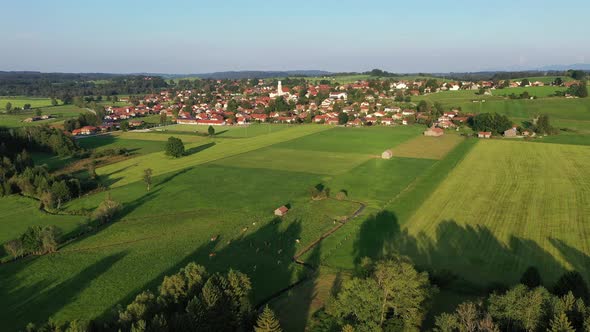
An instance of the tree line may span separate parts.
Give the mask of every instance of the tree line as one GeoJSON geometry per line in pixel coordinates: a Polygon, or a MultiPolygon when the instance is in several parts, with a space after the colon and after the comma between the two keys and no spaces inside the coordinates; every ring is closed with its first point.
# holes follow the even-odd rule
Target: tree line
{"type": "Polygon", "coordinates": [[[131,75],[96,74],[77,74],[55,73],[21,72],[0,72],[0,95],[11,96],[24,96],[55,97],[62,100],[71,100],[73,96],[83,96],[98,95],[107,96],[121,94],[142,94],[158,92],[169,85],[160,77],[155,76],[131,75]]]}
{"type": "Polygon", "coordinates": [[[72,156],[82,151],[74,140],[59,130],[48,126],[36,126],[13,129],[0,128],[0,196],[15,194],[21,194],[39,199],[41,203],[41,207],[47,209],[61,208],[62,203],[79,196],[86,190],[93,189],[97,184],[91,179],[82,182],[77,178],[67,174],[63,174],[58,176],[51,174],[45,166],[39,166],[35,165],[29,151],[39,151],[52,153],[61,156],[72,156]]]}
{"type": "MultiPolygon", "coordinates": [[[[132,302],[124,306],[118,305],[111,314],[99,321],[84,321],[48,322],[38,326],[31,324],[27,325],[27,331],[208,331],[237,331],[276,332],[281,331],[280,323],[267,305],[258,315],[251,303],[253,290],[250,279],[247,275],[231,269],[225,273],[210,273],[203,267],[194,263],[190,263],[174,274],[165,277],[155,291],[146,290],[138,294],[132,302]]],[[[344,331],[419,331],[425,329],[424,323],[427,315],[432,308],[434,297],[445,284],[444,277],[419,270],[408,257],[393,255],[377,262],[365,257],[360,260],[354,275],[339,282],[324,307],[313,315],[308,326],[309,331],[339,332],[344,331]]],[[[590,326],[590,292],[582,275],[574,271],[567,272],[549,289],[544,287],[541,276],[535,267],[529,267],[523,274],[519,284],[512,287],[496,287],[486,296],[460,304],[453,311],[437,315],[433,321],[433,331],[441,332],[552,331],[587,331],[590,326]]]]}

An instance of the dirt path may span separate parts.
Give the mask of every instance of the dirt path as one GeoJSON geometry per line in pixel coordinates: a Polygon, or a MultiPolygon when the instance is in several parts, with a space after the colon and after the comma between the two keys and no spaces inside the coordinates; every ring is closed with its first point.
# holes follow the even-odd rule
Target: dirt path
{"type": "MultiPolygon", "coordinates": [[[[339,224],[323,234],[317,239],[294,255],[293,258],[294,263],[304,267],[313,273],[317,272],[317,267],[309,264],[299,259],[303,255],[311,250],[321,243],[321,241],[325,239],[334,233],[347,223],[361,214],[366,209],[366,204],[358,201],[351,201],[360,205],[356,211],[345,219],[337,223],[339,224]]],[[[280,290],[272,294],[257,304],[255,308],[260,309],[264,305],[277,298],[283,294],[293,289],[308,280],[311,277],[308,275],[280,290]]]]}

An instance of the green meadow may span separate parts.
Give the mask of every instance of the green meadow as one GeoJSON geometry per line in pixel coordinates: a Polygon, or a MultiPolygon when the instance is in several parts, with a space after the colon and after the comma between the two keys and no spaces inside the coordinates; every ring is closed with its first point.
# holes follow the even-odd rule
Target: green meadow
{"type": "MultiPolygon", "coordinates": [[[[0,319],[7,330],[20,330],[28,323],[48,320],[99,319],[109,317],[114,306],[128,303],[139,291],[157,286],[165,276],[194,260],[211,271],[240,270],[252,277],[256,305],[270,302],[287,331],[302,331],[310,315],[323,305],[334,285],[351,274],[362,257],[380,258],[394,251],[410,256],[420,268],[433,272],[450,268],[462,284],[478,289],[495,282],[514,284],[528,265],[538,266],[548,284],[569,268],[590,274],[587,242],[590,195],[590,178],[585,170],[590,154],[586,123],[590,124],[590,104],[584,99],[544,98],[533,100],[510,100],[495,96],[473,104],[470,90],[429,95],[423,98],[437,98],[446,106],[460,106],[467,112],[501,112],[517,122],[526,120],[541,112],[549,113],[554,126],[570,129],[558,135],[530,140],[479,140],[448,133],[441,137],[423,137],[424,126],[412,126],[347,128],[319,125],[254,125],[247,127],[217,127],[215,136],[204,135],[208,126],[169,126],[146,132],[120,132],[79,139],[80,146],[92,152],[121,147],[130,151],[130,156],[96,169],[105,189],[68,202],[58,216],[39,211],[37,202],[17,195],[0,199],[0,237],[5,241],[18,236],[30,225],[57,225],[67,234],[74,234],[83,227],[86,217],[68,214],[94,210],[108,194],[124,206],[114,222],[63,245],[57,253],[24,259],[0,265],[0,319]],[[186,155],[176,160],[164,155],[164,144],[171,135],[185,141],[186,155]],[[309,190],[322,186],[330,189],[331,199],[313,200],[309,190]],[[146,168],[152,168],[154,177],[150,192],[141,178],[146,168]],[[291,208],[285,217],[276,217],[272,212],[282,204],[291,208]],[[393,159],[381,160],[381,152],[392,149],[393,159]],[[279,293],[296,282],[303,282],[286,292],[279,293]],[[294,262],[293,256],[306,263],[308,268],[294,262]]],[[[34,154],[35,162],[48,164],[53,172],[72,161],[46,154],[34,154]]],[[[443,290],[435,302],[443,305],[476,295],[458,293],[452,288],[443,290]]]]}
{"type": "Polygon", "coordinates": [[[26,119],[35,116],[35,110],[22,110],[15,114],[0,113],[0,126],[7,127],[13,127],[33,126],[43,124],[56,124],[70,118],[74,118],[78,117],[80,113],[89,112],[85,109],[79,108],[74,105],[68,105],[52,106],[50,105],[46,107],[38,107],[41,108],[42,115],[50,115],[54,118],[32,122],[22,122],[26,119]]]}
{"type": "Polygon", "coordinates": [[[30,104],[32,108],[50,107],[52,106],[51,102],[51,98],[43,98],[21,97],[11,97],[3,96],[5,97],[0,96],[0,107],[3,111],[6,103],[11,103],[13,108],[16,107],[23,108],[25,104],[30,104]]]}

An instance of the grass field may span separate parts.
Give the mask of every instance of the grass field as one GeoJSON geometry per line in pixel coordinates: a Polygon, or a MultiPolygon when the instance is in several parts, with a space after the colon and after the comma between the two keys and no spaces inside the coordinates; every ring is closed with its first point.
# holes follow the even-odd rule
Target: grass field
{"type": "MultiPolygon", "coordinates": [[[[28,198],[16,196],[0,198],[0,243],[16,238],[22,234],[30,226],[36,225],[43,226],[57,226],[62,229],[64,235],[75,231],[84,220],[84,217],[74,216],[60,216],[50,215],[39,211],[37,202],[28,198]]],[[[0,258],[4,258],[5,254],[4,249],[0,247],[0,258]]]]}
{"type": "MultiPolygon", "coordinates": [[[[271,125],[267,124],[252,124],[248,126],[215,126],[215,137],[241,138],[245,138],[268,134],[283,130],[292,126],[293,125],[281,124],[275,124],[271,125]]],[[[178,124],[159,128],[157,129],[169,132],[196,133],[203,135],[208,134],[208,125],[194,125],[178,124]]]]}
{"type": "MultiPolygon", "coordinates": [[[[589,232],[590,178],[584,168],[590,161],[588,138],[580,131],[528,141],[465,139],[451,132],[440,138],[422,137],[423,126],[347,128],[313,125],[289,126],[250,126],[247,138],[243,127],[220,128],[214,138],[197,135],[181,127],[163,132],[120,132],[78,140],[82,147],[98,150],[117,147],[129,148],[137,156],[97,169],[100,179],[111,189],[107,192],[124,206],[116,221],[100,230],[64,246],[58,253],[0,265],[0,315],[0,319],[8,330],[22,328],[28,321],[104,318],[115,304],[128,303],[140,290],[154,287],[167,275],[193,260],[213,271],[223,271],[230,267],[243,271],[252,277],[256,304],[306,276],[306,281],[271,302],[286,328],[301,331],[312,312],[321,307],[338,280],[347,276],[362,256],[378,257],[395,250],[412,257],[423,269],[450,269],[472,283],[514,282],[529,264],[535,264],[550,283],[566,268],[576,268],[586,274],[590,272],[586,236],[589,232]],[[300,258],[320,270],[314,273],[292,262],[292,257],[364,205],[364,211],[300,258]],[[188,155],[178,159],[167,158],[161,150],[170,135],[183,138],[188,155]],[[331,189],[332,195],[345,190],[348,200],[311,200],[308,190],[319,183],[331,189]],[[154,169],[153,187],[148,193],[141,178],[146,167],[154,169]],[[286,217],[275,217],[272,210],[285,204],[291,207],[286,217]],[[380,153],[391,148],[395,154],[391,160],[380,159],[380,153]]],[[[75,230],[84,217],[48,216],[38,211],[33,201],[15,196],[0,199],[0,226],[10,239],[34,222],[62,222],[66,231],[75,230]],[[25,223],[15,217],[17,212],[26,211],[25,223]]],[[[67,202],[66,211],[93,210],[108,193],[102,192],[67,202]]],[[[566,100],[577,108],[559,108],[563,121],[584,122],[586,101],[566,100]]],[[[527,101],[489,100],[481,108],[495,102],[524,103],[521,109],[506,106],[505,111],[525,117],[533,113],[527,101]]],[[[67,162],[48,155],[34,155],[36,160],[57,168],[67,162]]],[[[464,298],[448,290],[437,301],[443,307],[464,298]]]]}
{"type": "Polygon", "coordinates": [[[87,110],[79,108],[74,105],[62,105],[58,106],[50,106],[42,108],[42,114],[55,116],[51,119],[27,123],[23,122],[22,121],[35,115],[35,110],[19,111],[18,114],[10,114],[0,113],[0,126],[9,127],[13,127],[32,126],[44,124],[53,124],[61,122],[69,118],[74,118],[78,117],[80,113],[87,112],[87,110]]]}
{"type": "Polygon", "coordinates": [[[52,106],[50,98],[43,98],[21,97],[14,97],[0,96],[0,106],[3,111],[4,107],[8,102],[11,103],[13,108],[18,107],[23,108],[25,104],[30,104],[32,108],[50,107],[52,106]]]}
{"type": "Polygon", "coordinates": [[[590,231],[590,176],[582,167],[590,162],[590,147],[552,144],[532,144],[510,141],[487,141],[480,143],[431,195],[404,226],[408,230],[400,250],[411,255],[420,264],[453,270],[472,282],[481,283],[496,281],[511,284],[517,281],[521,274],[528,266],[533,265],[540,270],[545,282],[549,285],[566,269],[575,269],[587,276],[589,272],[590,254],[587,238],[590,231]]]}
{"type": "Polygon", "coordinates": [[[397,146],[392,152],[395,157],[419,158],[436,159],[441,159],[446,156],[448,152],[452,150],[455,146],[461,142],[464,138],[455,134],[448,134],[439,137],[433,137],[419,136],[411,140],[405,142],[397,146]]]}

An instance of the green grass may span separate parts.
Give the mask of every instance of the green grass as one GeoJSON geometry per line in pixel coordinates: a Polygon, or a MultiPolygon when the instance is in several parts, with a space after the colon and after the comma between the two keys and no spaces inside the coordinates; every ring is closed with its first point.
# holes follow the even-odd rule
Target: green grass
{"type": "MultiPolygon", "coordinates": [[[[258,301],[301,277],[305,272],[291,262],[291,257],[300,249],[334,226],[333,220],[351,213],[359,207],[357,203],[330,200],[310,201],[307,192],[309,187],[321,181],[320,177],[312,174],[258,169],[245,171],[239,168],[210,165],[202,165],[171,176],[163,175],[155,178],[153,190],[146,193],[144,183],[139,182],[111,190],[112,197],[125,205],[121,219],[100,232],[63,248],[56,254],[0,266],[0,276],[2,280],[0,305],[7,309],[0,314],[5,328],[12,329],[23,326],[29,321],[39,321],[51,316],[58,320],[78,318],[86,319],[99,317],[117,303],[126,303],[138,292],[146,287],[154,286],[161,281],[161,277],[194,260],[215,272],[232,267],[248,273],[252,278],[258,301]],[[288,203],[292,208],[284,219],[275,219],[272,213],[275,208],[288,203]],[[242,181],[246,173],[258,181],[242,181]],[[211,242],[209,238],[220,235],[216,242],[211,242]],[[213,252],[217,253],[215,257],[208,257],[213,252]],[[39,310],[30,311],[33,306],[39,310]]],[[[101,193],[70,202],[68,209],[94,208],[105,195],[101,193]]]]}
{"type": "MultiPolygon", "coordinates": [[[[98,150],[113,147],[135,148],[139,156],[97,169],[101,180],[112,188],[107,192],[124,207],[116,221],[95,234],[80,239],[60,249],[56,254],[0,265],[0,308],[0,319],[9,331],[21,328],[30,321],[101,318],[115,305],[128,303],[142,289],[155,287],[164,277],[193,260],[213,271],[222,271],[232,267],[247,273],[252,279],[257,303],[310,273],[292,262],[292,257],[336,225],[334,220],[353,214],[364,203],[367,209],[302,257],[309,264],[322,267],[323,272],[272,302],[285,325],[300,331],[312,312],[322,305],[333,285],[336,271],[324,268],[351,270],[362,256],[378,257],[395,250],[412,257],[424,269],[450,268],[466,280],[483,284],[493,281],[512,283],[531,262],[541,269],[545,280],[550,283],[566,267],[590,273],[586,239],[590,200],[590,178],[585,169],[590,160],[590,147],[584,146],[588,138],[579,132],[541,138],[539,142],[563,144],[537,144],[525,141],[464,139],[450,134],[433,143],[437,138],[422,137],[423,126],[347,128],[312,125],[272,127],[270,135],[265,125],[250,127],[253,135],[244,139],[236,126],[216,137],[211,138],[183,132],[118,133],[79,140],[84,147],[98,150]],[[172,135],[183,138],[189,155],[178,159],[167,158],[161,150],[165,140],[172,135]],[[349,200],[310,200],[309,188],[320,183],[331,189],[332,195],[345,189],[349,200]],[[154,169],[154,185],[148,193],[141,178],[145,168],[154,169]],[[275,218],[272,210],[287,203],[292,208],[284,218],[275,218]],[[404,153],[387,161],[378,157],[388,147],[404,153]]],[[[66,210],[93,210],[108,194],[101,192],[66,203],[66,210]]],[[[563,109],[565,121],[574,121],[586,104],[580,101],[577,110],[563,109]]],[[[20,209],[15,203],[1,210],[5,211],[33,209],[29,212],[40,213],[28,199],[20,209]]],[[[436,300],[442,305],[458,302],[458,295],[451,292],[436,300]]],[[[62,161],[35,155],[36,160],[46,160],[57,169],[62,161]]],[[[16,215],[6,212],[7,228],[12,231],[16,215]]],[[[531,110],[509,110],[517,114],[531,110]]]]}
{"type": "MultiPolygon", "coordinates": [[[[268,134],[283,130],[293,126],[294,125],[280,124],[252,124],[248,126],[214,126],[215,132],[215,137],[241,138],[245,138],[268,134]]],[[[203,135],[208,135],[208,125],[197,125],[177,124],[158,128],[158,130],[162,130],[167,132],[196,133],[203,135]]]]}
{"type": "Polygon", "coordinates": [[[74,105],[62,105],[58,106],[51,106],[42,108],[42,115],[51,115],[55,117],[51,119],[38,121],[28,123],[22,122],[25,119],[35,116],[35,110],[19,111],[18,114],[10,114],[0,113],[0,126],[15,128],[15,127],[34,126],[44,124],[55,124],[60,123],[69,118],[77,118],[80,114],[88,111],[80,108],[74,105]]]}
{"type": "Polygon", "coordinates": [[[552,144],[530,144],[514,141],[486,141],[479,144],[417,210],[410,220],[405,224],[407,231],[400,250],[410,254],[418,264],[450,270],[475,283],[501,282],[509,284],[517,282],[521,274],[528,266],[533,265],[539,269],[548,286],[566,269],[575,269],[588,276],[588,267],[590,250],[587,239],[589,233],[590,199],[590,176],[583,166],[590,162],[590,147],[552,144]]]}
{"type": "MultiPolygon", "coordinates": [[[[542,82],[546,84],[552,83],[557,77],[561,77],[562,81],[566,82],[574,80],[571,77],[567,76],[537,76],[535,77],[526,77],[531,83],[537,81],[538,81],[542,82]]],[[[521,81],[526,78],[519,78],[515,79],[511,79],[512,82],[517,81],[521,81]]]]}
{"type": "Polygon", "coordinates": [[[411,140],[405,142],[395,147],[392,152],[394,156],[399,157],[418,158],[437,159],[441,159],[458,144],[465,138],[451,132],[447,132],[446,134],[440,137],[435,137],[419,136],[411,140]]]}
{"type": "MultiPolygon", "coordinates": [[[[375,179],[368,188],[381,186],[385,194],[373,194],[377,199],[368,200],[369,204],[365,214],[355,222],[349,223],[333,236],[324,241],[321,256],[322,264],[339,268],[353,269],[357,260],[365,256],[379,258],[386,249],[391,249],[397,242],[396,235],[400,233],[398,225],[402,225],[407,222],[423,203],[472,148],[479,142],[474,139],[470,139],[462,142],[451,151],[441,160],[399,158],[400,162],[406,162],[405,167],[400,167],[399,182],[391,180],[397,187],[391,188],[392,183],[382,183],[375,179]]],[[[371,197],[365,193],[359,196],[371,197]]],[[[357,197],[351,192],[353,199],[357,197]]],[[[386,170],[385,174],[392,174],[386,170]]]]}
{"type": "Polygon", "coordinates": [[[348,171],[369,159],[374,158],[370,155],[347,153],[341,153],[292,149],[270,147],[243,154],[223,159],[213,162],[217,164],[250,168],[260,168],[277,169],[318,174],[324,174],[329,175],[340,174],[348,171]]]}
{"type": "Polygon", "coordinates": [[[128,137],[127,135],[111,134],[106,135],[102,135],[78,139],[77,141],[80,146],[85,149],[93,149],[97,151],[101,151],[107,149],[120,148],[124,148],[134,154],[145,154],[163,151],[165,147],[165,142],[160,140],[129,139],[123,137],[128,137]]]}
{"type": "MultiPolygon", "coordinates": [[[[61,216],[51,215],[41,212],[38,208],[38,203],[31,199],[18,196],[0,197],[0,244],[20,236],[30,226],[36,225],[43,226],[48,226],[52,225],[57,226],[62,229],[64,236],[78,228],[79,224],[84,221],[84,217],[74,216],[61,216]]],[[[4,249],[0,247],[0,257],[5,257],[4,249]]]]}
{"type": "Polygon", "coordinates": [[[329,129],[327,126],[310,125],[308,126],[297,126],[271,134],[237,140],[208,140],[198,143],[189,144],[185,145],[190,155],[177,159],[173,159],[167,156],[162,152],[154,153],[138,157],[97,169],[97,173],[103,177],[108,177],[110,182],[116,186],[119,186],[141,180],[143,169],[150,167],[155,175],[178,171],[208,162],[235,155],[255,150],[275,144],[282,141],[287,141],[329,129]]]}
{"type": "Polygon", "coordinates": [[[343,128],[339,127],[312,135],[305,136],[299,139],[285,142],[275,145],[275,147],[315,151],[368,154],[380,156],[382,152],[416,136],[421,134],[424,128],[419,126],[376,127],[343,128]]]}
{"type": "Polygon", "coordinates": [[[541,87],[527,87],[507,88],[494,90],[493,94],[497,96],[504,96],[504,95],[508,96],[513,93],[516,95],[520,95],[526,91],[530,96],[541,97],[548,97],[554,95],[557,90],[562,92],[568,89],[564,87],[550,86],[543,86],[541,87]]]}
{"type": "Polygon", "coordinates": [[[3,111],[5,106],[9,102],[11,103],[13,108],[18,107],[23,108],[25,104],[30,104],[32,108],[48,107],[52,106],[50,98],[44,98],[22,97],[8,97],[4,96],[0,98],[0,106],[3,111]]]}
{"type": "Polygon", "coordinates": [[[547,136],[533,140],[533,142],[546,143],[566,144],[579,145],[590,145],[590,135],[577,134],[573,133],[572,134],[568,133],[561,133],[563,134],[547,136]]]}

